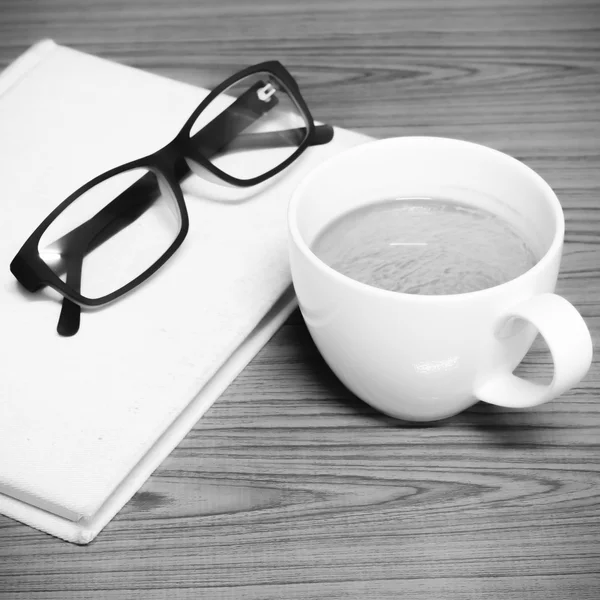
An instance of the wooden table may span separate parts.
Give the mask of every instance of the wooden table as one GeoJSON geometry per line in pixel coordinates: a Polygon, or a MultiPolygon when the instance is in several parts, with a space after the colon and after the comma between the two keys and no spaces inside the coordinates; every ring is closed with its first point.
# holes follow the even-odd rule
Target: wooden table
{"type": "MultiPolygon", "coordinates": [[[[596,599],[600,598],[600,364],[596,361],[583,383],[553,403],[528,411],[499,410],[480,404],[454,418],[427,426],[401,424],[374,411],[346,391],[322,362],[297,312],[130,502],[89,547],[73,546],[5,518],[0,518],[0,597],[21,599],[319,599],[596,599]]],[[[191,82],[212,85],[244,65],[271,58],[280,59],[299,80],[312,111],[318,119],[381,137],[414,134],[453,136],[486,144],[517,156],[539,172],[557,190],[567,217],[566,248],[558,291],[579,307],[597,340],[600,330],[600,3],[596,0],[369,0],[160,1],[0,0],[0,66],[5,66],[32,43],[45,36],[98,55],[191,82]]],[[[538,347],[526,358],[520,373],[550,375],[550,358],[538,347]]]]}

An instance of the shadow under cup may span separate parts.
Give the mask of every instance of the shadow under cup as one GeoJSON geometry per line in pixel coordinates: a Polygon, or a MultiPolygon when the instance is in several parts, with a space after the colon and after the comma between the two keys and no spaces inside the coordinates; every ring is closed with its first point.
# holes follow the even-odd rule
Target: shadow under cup
{"type": "Polygon", "coordinates": [[[289,207],[290,259],[294,284],[301,311],[315,343],[333,371],[360,398],[389,415],[410,420],[434,420],[456,414],[480,399],[507,406],[526,406],[540,403],[542,391],[529,387],[534,385],[511,375],[533,342],[540,324],[510,311],[521,303],[544,294],[553,296],[559,269],[564,235],[564,216],[556,195],[542,178],[518,160],[490,148],[463,141],[442,138],[408,137],[369,142],[334,156],[309,174],[295,191],[289,207]],[[357,282],[329,268],[310,249],[319,234],[339,216],[377,201],[405,197],[448,199],[490,211],[517,227],[539,260],[528,272],[506,283],[480,291],[453,295],[416,295],[387,291],[357,282]],[[477,391],[499,377],[518,379],[516,390],[496,390],[496,398],[485,398],[477,391]],[[534,393],[537,398],[521,396],[534,393]]]}

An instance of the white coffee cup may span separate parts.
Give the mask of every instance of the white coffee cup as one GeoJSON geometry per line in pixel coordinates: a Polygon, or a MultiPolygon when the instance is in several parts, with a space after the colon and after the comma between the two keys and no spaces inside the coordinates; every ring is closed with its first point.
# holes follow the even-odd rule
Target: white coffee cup
{"type": "Polygon", "coordinates": [[[532,407],[553,399],[583,379],[591,363],[593,341],[581,316],[567,300],[554,294],[561,258],[564,235],[564,217],[560,203],[549,185],[530,168],[508,155],[477,144],[452,139],[425,137],[402,137],[369,142],[336,155],[308,174],[293,194],[288,216],[292,276],[302,315],[320,352],[336,375],[355,395],[388,415],[408,420],[425,421],[444,418],[458,413],[479,400],[506,407],[532,407]],[[374,201],[402,197],[450,198],[489,210],[519,224],[530,240],[537,240],[539,262],[524,274],[501,285],[475,292],[450,295],[423,295],[392,292],[360,283],[328,267],[310,249],[317,235],[338,216],[374,201]],[[517,377],[512,373],[529,349],[538,331],[545,338],[554,362],[554,376],[547,386],[517,377]]]}

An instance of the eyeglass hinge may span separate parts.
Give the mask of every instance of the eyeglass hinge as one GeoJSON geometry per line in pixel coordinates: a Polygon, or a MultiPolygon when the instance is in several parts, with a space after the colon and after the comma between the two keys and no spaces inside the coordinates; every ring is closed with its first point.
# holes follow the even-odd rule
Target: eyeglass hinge
{"type": "Polygon", "coordinates": [[[24,288],[31,292],[35,292],[43,286],[35,271],[22,256],[17,255],[10,264],[10,269],[15,277],[24,288]]]}
{"type": "Polygon", "coordinates": [[[272,83],[268,83],[263,87],[257,90],[257,95],[260,100],[264,102],[268,102],[271,97],[278,91],[272,83]]]}

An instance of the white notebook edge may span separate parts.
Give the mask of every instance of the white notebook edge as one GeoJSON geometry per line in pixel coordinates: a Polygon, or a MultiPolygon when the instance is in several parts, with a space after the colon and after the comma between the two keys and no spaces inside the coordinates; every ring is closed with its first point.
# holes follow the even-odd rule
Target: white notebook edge
{"type": "Polygon", "coordinates": [[[121,483],[96,514],[92,518],[72,521],[6,495],[0,493],[0,513],[35,528],[72,543],[84,545],[90,543],[113,518],[140,488],[155,470],[169,455],[195,425],[198,421],[277,331],[297,306],[295,295],[291,285],[283,296],[279,299],[250,335],[234,352],[204,387],[178,416],[141,460],[121,483]]]}

